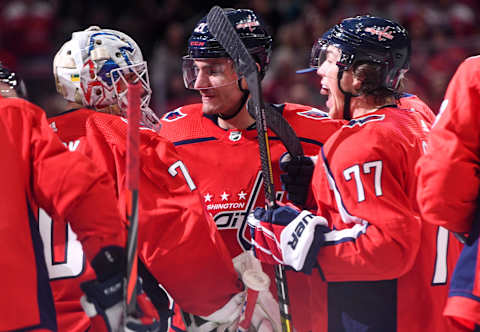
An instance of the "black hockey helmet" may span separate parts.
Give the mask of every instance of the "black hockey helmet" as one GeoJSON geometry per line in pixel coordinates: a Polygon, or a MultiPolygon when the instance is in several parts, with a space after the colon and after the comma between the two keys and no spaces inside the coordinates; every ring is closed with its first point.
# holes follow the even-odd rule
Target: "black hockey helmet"
{"type": "Polygon", "coordinates": [[[327,45],[328,47],[327,41],[331,34],[333,30],[333,28],[331,28],[323,34],[314,44],[312,48],[310,57],[309,62],[309,67],[307,68],[301,69],[296,71],[297,74],[303,74],[312,72],[317,71],[318,67],[320,64],[321,58],[320,60],[321,51],[326,49],[327,45]]]}
{"type": "MultiPolygon", "coordinates": [[[[272,39],[263,22],[254,11],[247,9],[238,9],[226,8],[224,12],[234,27],[240,38],[252,56],[259,64],[261,68],[260,75],[263,78],[270,62],[272,39]]],[[[188,58],[210,58],[229,57],[229,55],[216,39],[209,31],[207,21],[206,15],[197,24],[188,41],[188,58]]]]}
{"type": "Polygon", "coordinates": [[[24,82],[16,73],[11,71],[0,62],[0,82],[6,84],[13,90],[15,90],[17,96],[21,98],[27,98],[27,92],[26,87],[24,82]]]}
{"type": "Polygon", "coordinates": [[[335,46],[341,50],[341,56],[337,64],[341,70],[348,70],[353,65],[358,62],[369,62],[381,65],[383,67],[384,87],[390,90],[395,91],[398,87],[400,80],[409,68],[409,64],[411,51],[411,41],[405,28],[393,21],[383,18],[367,15],[345,19],[330,30],[315,44],[312,53],[312,60],[315,61],[315,54],[320,54],[314,48],[321,49],[327,45],[331,45],[335,46]]]}

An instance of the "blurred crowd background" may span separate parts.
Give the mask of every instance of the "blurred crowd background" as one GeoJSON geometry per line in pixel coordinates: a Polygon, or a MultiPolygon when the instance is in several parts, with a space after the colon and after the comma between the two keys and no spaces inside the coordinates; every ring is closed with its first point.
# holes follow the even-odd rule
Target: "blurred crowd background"
{"type": "Polygon", "coordinates": [[[199,101],[197,94],[184,88],[181,72],[181,58],[185,53],[187,40],[196,23],[215,4],[223,7],[252,8],[262,17],[269,27],[274,40],[271,65],[263,84],[265,99],[270,102],[294,102],[322,107],[322,100],[318,93],[319,82],[314,73],[301,75],[295,74],[295,70],[306,67],[313,42],[329,27],[337,23],[343,18],[368,13],[396,20],[407,28],[412,40],[413,52],[405,90],[420,96],[436,111],[441,103],[446,87],[456,67],[465,57],[480,53],[480,1],[473,0],[272,0],[214,1],[143,0],[0,0],[0,60],[23,77],[27,84],[31,100],[48,110],[57,108],[61,99],[56,95],[52,71],[53,57],[63,43],[71,37],[71,33],[94,25],[123,31],[136,40],[149,64],[150,79],[153,92],[152,108],[160,114],[184,104],[199,101]]]}

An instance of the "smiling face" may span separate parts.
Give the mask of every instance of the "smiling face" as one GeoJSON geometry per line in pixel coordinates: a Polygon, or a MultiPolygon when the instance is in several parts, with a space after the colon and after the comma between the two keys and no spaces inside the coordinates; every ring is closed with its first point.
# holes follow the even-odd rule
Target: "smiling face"
{"type": "MultiPolygon", "coordinates": [[[[332,45],[328,45],[322,52],[325,52],[319,58],[319,62],[317,71],[317,75],[321,77],[321,85],[320,94],[329,96],[328,97],[326,104],[329,111],[329,116],[334,119],[343,119],[343,113],[345,98],[344,94],[340,90],[338,86],[338,74],[339,68],[336,62],[340,59],[341,53],[340,49],[332,45]]],[[[352,83],[352,75],[351,70],[348,70],[343,73],[341,84],[344,91],[351,91],[352,83]]]]}
{"type": "Polygon", "coordinates": [[[226,58],[216,58],[212,59],[195,59],[193,64],[196,76],[193,88],[199,91],[202,99],[202,109],[204,114],[219,114],[228,115],[236,111],[241,100],[243,94],[238,87],[237,83],[238,79],[235,69],[231,60],[226,58]]]}

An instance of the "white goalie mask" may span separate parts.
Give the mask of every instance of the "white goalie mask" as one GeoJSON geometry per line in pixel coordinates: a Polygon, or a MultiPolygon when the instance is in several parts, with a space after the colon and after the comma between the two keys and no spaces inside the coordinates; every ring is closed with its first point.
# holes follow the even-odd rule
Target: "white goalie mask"
{"type": "Polygon", "coordinates": [[[159,129],[160,122],[155,114],[149,107],[152,92],[150,87],[147,64],[144,60],[140,49],[134,40],[122,32],[93,26],[83,31],[73,32],[71,40],[67,41],[58,52],[54,58],[53,67],[57,91],[67,100],[90,107],[102,112],[117,114],[125,117],[128,105],[127,92],[128,84],[140,83],[142,88],[140,108],[141,108],[143,124],[155,130],[159,129]]]}

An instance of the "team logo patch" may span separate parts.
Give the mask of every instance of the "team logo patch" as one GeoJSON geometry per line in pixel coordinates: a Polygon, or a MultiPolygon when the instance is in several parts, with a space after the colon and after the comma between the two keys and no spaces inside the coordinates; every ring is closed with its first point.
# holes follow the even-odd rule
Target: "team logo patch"
{"type": "MultiPolygon", "coordinates": [[[[263,182],[262,172],[259,171],[253,184],[250,188],[244,188],[239,191],[233,191],[223,190],[216,192],[208,192],[203,195],[206,209],[213,217],[219,231],[226,230],[236,230],[237,242],[240,247],[245,251],[250,250],[250,233],[246,223],[247,218],[249,214],[255,206],[262,206],[264,203],[264,199],[258,202],[263,182]]],[[[277,201],[284,201],[285,192],[280,191],[275,193],[277,201]]]]}
{"type": "Polygon", "coordinates": [[[298,115],[308,118],[312,119],[319,120],[326,118],[328,118],[328,113],[319,110],[315,108],[312,108],[312,109],[305,111],[301,112],[297,112],[298,115]]]}
{"type": "Polygon", "coordinates": [[[162,120],[169,122],[172,122],[180,119],[186,116],[186,114],[182,113],[180,108],[179,108],[165,114],[162,118],[162,120]]]}
{"type": "Polygon", "coordinates": [[[369,27],[365,28],[365,32],[368,32],[373,35],[377,35],[378,37],[378,41],[383,41],[386,39],[392,40],[394,37],[392,33],[394,31],[388,31],[393,27],[388,26],[386,27],[381,28],[369,27]]]}
{"type": "Polygon", "coordinates": [[[236,142],[240,140],[242,136],[242,133],[239,131],[232,131],[231,133],[230,131],[229,139],[234,142],[236,142]]]}
{"type": "Polygon", "coordinates": [[[260,25],[259,21],[251,17],[251,15],[250,14],[245,22],[241,22],[236,25],[236,29],[249,29],[252,33],[256,26],[260,26],[260,25]]]}

